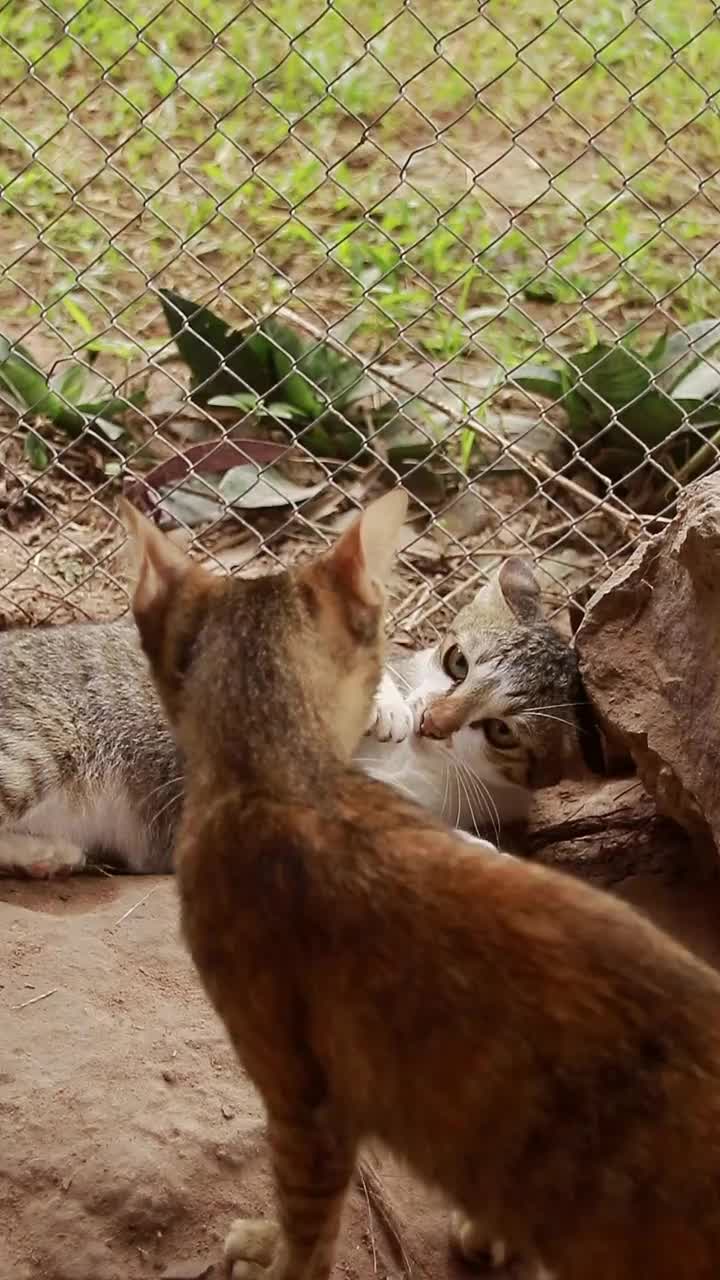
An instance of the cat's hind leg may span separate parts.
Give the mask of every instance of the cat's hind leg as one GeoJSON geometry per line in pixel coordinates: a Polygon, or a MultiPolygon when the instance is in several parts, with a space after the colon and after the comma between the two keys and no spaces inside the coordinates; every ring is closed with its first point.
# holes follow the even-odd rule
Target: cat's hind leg
{"type": "Polygon", "coordinates": [[[48,813],[36,829],[30,819],[36,818],[61,783],[60,768],[51,751],[35,741],[28,742],[27,735],[6,730],[0,743],[0,875],[45,878],[71,874],[82,869],[85,863],[85,852],[73,842],[50,833],[59,825],[48,813]]]}
{"type": "Polygon", "coordinates": [[[509,1249],[505,1241],[494,1234],[487,1224],[480,1219],[472,1219],[456,1210],[451,1216],[450,1227],[450,1242],[453,1249],[468,1266],[484,1274],[511,1275],[518,1280],[556,1280],[538,1260],[523,1259],[509,1249]]]}
{"type": "Polygon", "coordinates": [[[355,1149],[336,1138],[323,1122],[312,1119],[291,1123],[270,1118],[269,1136],[279,1207],[279,1224],[255,1219],[239,1219],[234,1222],[226,1240],[225,1257],[232,1280],[326,1280],[331,1271],[343,1203],[355,1163],[355,1149]]]}
{"type": "Polygon", "coordinates": [[[0,875],[11,876],[24,876],[37,879],[46,879],[70,875],[83,869],[86,861],[85,851],[76,844],[49,836],[43,836],[28,832],[0,828],[0,875]]]}

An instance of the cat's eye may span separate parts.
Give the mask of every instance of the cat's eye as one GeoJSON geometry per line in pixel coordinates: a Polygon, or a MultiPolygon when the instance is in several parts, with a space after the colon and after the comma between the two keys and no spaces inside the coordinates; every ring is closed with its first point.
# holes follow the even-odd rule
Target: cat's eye
{"type": "Polygon", "coordinates": [[[490,718],[473,722],[470,727],[482,729],[489,743],[497,749],[502,750],[510,749],[518,745],[518,737],[515,731],[508,721],[498,718],[490,718]]]}
{"type": "Polygon", "coordinates": [[[454,681],[458,683],[464,680],[468,673],[468,663],[467,659],[457,644],[454,644],[449,647],[444,655],[442,662],[443,668],[446,674],[454,681]]]}

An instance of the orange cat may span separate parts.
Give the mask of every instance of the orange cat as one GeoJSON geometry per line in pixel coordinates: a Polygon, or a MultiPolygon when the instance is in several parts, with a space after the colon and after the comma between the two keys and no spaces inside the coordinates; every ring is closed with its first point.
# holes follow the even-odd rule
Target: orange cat
{"type": "Polygon", "coordinates": [[[370,505],[330,553],[299,569],[249,581],[212,576],[193,565],[149,523],[128,511],[141,548],[134,611],[143,644],[187,767],[187,791],[176,857],[184,933],[205,987],[266,1106],[280,1222],[238,1220],[225,1246],[233,1280],[325,1280],[330,1270],[344,1196],[363,1140],[380,1139],[459,1209],[454,1240],[468,1256],[502,1257],[501,1240],[537,1274],[543,1266],[560,1280],[715,1280],[720,1276],[720,978],[625,905],[568,877],[514,860],[478,855],[418,807],[348,763],[365,726],[381,669],[383,591],[406,504],[397,491],[370,505]]]}

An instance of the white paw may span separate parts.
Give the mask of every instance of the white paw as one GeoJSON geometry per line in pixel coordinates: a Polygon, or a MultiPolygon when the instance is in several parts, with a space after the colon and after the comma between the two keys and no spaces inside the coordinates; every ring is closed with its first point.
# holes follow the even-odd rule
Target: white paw
{"type": "Polygon", "coordinates": [[[273,1261],[280,1233],[278,1224],[272,1221],[261,1219],[241,1219],[234,1220],[226,1238],[224,1255],[232,1280],[259,1280],[273,1261]]]}
{"type": "Polygon", "coordinates": [[[366,731],[381,742],[402,742],[413,733],[413,718],[408,706],[391,678],[384,674],[373,707],[370,722],[366,731]]]}
{"type": "Polygon", "coordinates": [[[21,832],[0,832],[0,872],[9,875],[19,875],[39,879],[48,879],[70,875],[83,870],[87,857],[81,847],[68,842],[21,832]]]}
{"type": "Polygon", "coordinates": [[[507,856],[496,846],[488,841],[459,828],[455,828],[454,833],[457,837],[468,843],[472,844],[480,852],[497,856],[507,856]]]}
{"type": "Polygon", "coordinates": [[[407,739],[413,733],[413,722],[410,714],[404,704],[385,704],[376,705],[374,719],[369,731],[381,742],[392,742],[399,743],[407,739]]]}
{"type": "Polygon", "coordinates": [[[426,691],[419,689],[409,695],[405,704],[410,714],[412,721],[412,732],[416,734],[419,733],[421,721],[428,704],[428,696],[426,691]]]}
{"type": "Polygon", "coordinates": [[[466,1262],[495,1270],[504,1267],[508,1260],[508,1251],[503,1241],[492,1237],[484,1226],[469,1219],[455,1210],[451,1216],[450,1232],[451,1244],[466,1262]]]}

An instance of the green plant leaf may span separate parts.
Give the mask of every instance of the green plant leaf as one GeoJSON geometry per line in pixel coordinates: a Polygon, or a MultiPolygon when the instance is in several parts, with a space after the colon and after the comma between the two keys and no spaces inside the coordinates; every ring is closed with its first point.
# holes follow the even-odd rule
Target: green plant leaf
{"type": "Polygon", "coordinates": [[[33,469],[38,470],[43,470],[49,465],[50,457],[47,447],[39,434],[33,430],[29,430],[25,436],[24,445],[24,454],[33,469]]]}
{"type": "MultiPolygon", "coordinates": [[[[328,343],[316,340],[305,342],[288,326],[282,324],[274,318],[269,318],[262,323],[261,328],[275,343],[275,365],[278,373],[284,372],[282,354],[293,362],[295,371],[303,376],[308,383],[312,399],[321,409],[325,407],[324,397],[318,395],[318,391],[324,392],[334,409],[341,410],[347,397],[353,392],[365,373],[361,362],[338,352],[328,343]]],[[[285,398],[294,403],[293,398],[285,394],[285,398]]]]}
{"type": "Polygon", "coordinates": [[[273,319],[264,320],[260,329],[270,342],[274,366],[280,380],[279,385],[275,388],[283,400],[300,411],[306,418],[313,420],[321,416],[326,406],[325,401],[300,369],[308,364],[305,346],[294,331],[273,319]],[[303,367],[303,356],[306,362],[303,367]]]}
{"type": "Polygon", "coordinates": [[[654,365],[658,386],[670,392],[677,398],[689,397],[694,398],[696,394],[691,382],[685,382],[699,366],[707,368],[710,375],[709,384],[715,383],[720,387],[720,376],[712,377],[712,370],[704,362],[720,345],[720,319],[715,318],[692,323],[685,329],[676,331],[668,338],[661,356],[654,365]]]}
{"type": "MultiPolygon", "coordinates": [[[[682,408],[666,394],[658,389],[652,388],[641,396],[639,400],[624,409],[620,416],[621,425],[628,428],[639,441],[650,449],[656,448],[665,441],[667,437],[684,425],[685,419],[682,408]]],[[[616,439],[618,433],[616,428],[610,437],[611,441],[616,439]]]]}
{"type": "Polygon", "coordinates": [[[546,397],[555,400],[560,399],[566,389],[561,371],[548,366],[532,363],[528,363],[521,366],[511,376],[510,381],[523,389],[546,397]]]}
{"type": "Polygon", "coordinates": [[[191,371],[192,387],[196,399],[206,401],[216,396],[253,391],[259,396],[271,391],[276,381],[272,345],[259,330],[233,330],[209,309],[194,302],[171,290],[162,289],[160,293],[165,318],[180,355],[191,371]]]}
{"type": "Polygon", "coordinates": [[[251,392],[232,395],[221,395],[214,398],[207,403],[212,406],[241,408],[249,412],[268,415],[283,420],[294,420],[303,416],[296,407],[280,401],[272,401],[268,403],[261,399],[251,392]]]}
{"type": "Polygon", "coordinates": [[[576,353],[568,359],[568,376],[572,381],[569,389],[586,405],[584,420],[580,404],[574,401],[570,421],[571,425],[593,428],[606,426],[615,416],[624,415],[651,386],[652,376],[642,358],[625,346],[600,343],[588,351],[576,353]]]}
{"type": "Polygon", "coordinates": [[[116,397],[102,398],[78,404],[77,408],[84,413],[90,415],[102,414],[107,417],[116,417],[126,412],[129,407],[141,406],[147,400],[147,393],[142,389],[122,397],[116,397]]]}
{"type": "Polygon", "coordinates": [[[31,416],[43,414],[70,434],[78,434],[86,423],[82,413],[67,405],[50,387],[46,376],[34,362],[31,356],[17,344],[13,344],[0,334],[0,382],[23,406],[31,416]]]}
{"type": "Polygon", "coordinates": [[[287,421],[297,420],[299,415],[298,411],[293,405],[287,404],[281,401],[272,401],[264,406],[266,412],[271,415],[282,420],[289,420],[287,421]]]}
{"type": "Polygon", "coordinates": [[[658,338],[649,352],[646,357],[646,362],[655,371],[662,366],[665,353],[668,341],[668,332],[666,329],[658,338]]]}
{"type": "Polygon", "coordinates": [[[88,367],[77,362],[73,362],[62,372],[56,383],[52,379],[50,384],[51,388],[57,391],[60,396],[71,405],[76,406],[81,399],[86,386],[89,373],[88,367]]]}
{"type": "Polygon", "coordinates": [[[253,392],[237,392],[233,394],[218,395],[209,400],[208,404],[220,407],[234,407],[241,408],[247,411],[253,411],[257,409],[259,404],[259,397],[253,392]]]}
{"type": "Polygon", "coordinates": [[[93,336],[93,327],[91,322],[85,312],[76,301],[72,294],[68,294],[62,298],[62,303],[70,316],[89,338],[93,336]]]}
{"type": "Polygon", "coordinates": [[[124,428],[115,422],[103,416],[96,416],[94,420],[94,426],[100,429],[107,438],[114,441],[120,438],[124,435],[124,428]]]}

